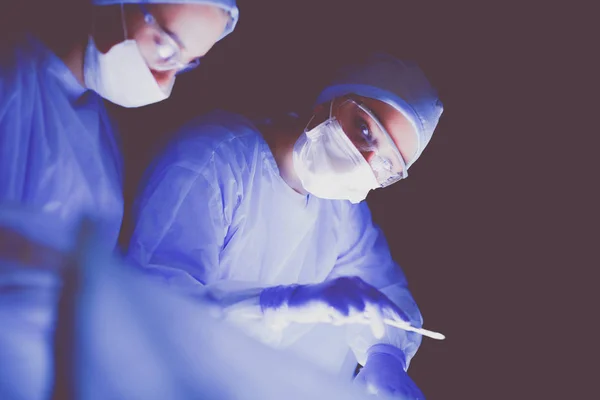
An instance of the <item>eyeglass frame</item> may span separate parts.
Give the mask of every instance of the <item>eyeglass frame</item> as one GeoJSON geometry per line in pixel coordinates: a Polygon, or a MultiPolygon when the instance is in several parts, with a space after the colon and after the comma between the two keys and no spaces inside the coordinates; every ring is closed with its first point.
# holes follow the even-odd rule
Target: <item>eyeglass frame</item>
{"type": "Polygon", "coordinates": [[[336,108],[338,108],[345,104],[345,103],[349,101],[353,103],[361,110],[367,114],[373,120],[384,135],[391,146],[392,150],[400,161],[402,169],[402,172],[398,173],[401,178],[380,184],[380,188],[386,187],[401,180],[408,178],[408,172],[407,163],[397,146],[392,137],[387,130],[383,125],[379,119],[370,108],[365,105],[362,101],[355,99],[350,95],[345,95],[346,101],[345,101],[336,108]]]}
{"type": "MultiPolygon", "coordinates": [[[[168,32],[163,28],[160,25],[154,17],[143,4],[137,4],[144,18],[144,22],[156,29],[160,36],[169,42],[168,44],[175,50],[179,58],[180,58],[182,48],[182,44],[168,32]]],[[[200,58],[196,58],[192,62],[185,64],[178,60],[172,60],[176,66],[162,69],[159,66],[151,65],[145,54],[141,53],[149,68],[159,71],[166,71],[177,70],[176,75],[192,70],[197,67],[201,62],[200,58]]],[[[128,38],[123,3],[121,3],[121,15],[125,38],[128,38]]]]}

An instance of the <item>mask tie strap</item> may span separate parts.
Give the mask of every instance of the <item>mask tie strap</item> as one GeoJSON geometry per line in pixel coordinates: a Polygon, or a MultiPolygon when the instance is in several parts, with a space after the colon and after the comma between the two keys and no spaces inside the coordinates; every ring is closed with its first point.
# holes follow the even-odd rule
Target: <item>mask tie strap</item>
{"type": "Polygon", "coordinates": [[[334,100],[333,99],[330,103],[330,111],[329,118],[331,119],[333,115],[332,114],[334,100]]]}
{"type": "Polygon", "coordinates": [[[308,128],[313,120],[314,120],[315,116],[314,113],[311,118],[308,122],[304,129],[304,133],[308,132],[308,128]]]}
{"type": "MultiPolygon", "coordinates": [[[[308,128],[313,120],[314,120],[315,116],[314,113],[312,116],[305,127],[304,130],[305,133],[308,132],[308,128]]],[[[329,119],[333,118],[332,117],[333,101],[333,99],[330,103],[330,110],[329,119]]]]}
{"type": "Polygon", "coordinates": [[[124,12],[124,7],[123,2],[120,3],[121,15],[121,19],[124,36],[124,40],[128,40],[128,35],[125,17],[124,12]]]}

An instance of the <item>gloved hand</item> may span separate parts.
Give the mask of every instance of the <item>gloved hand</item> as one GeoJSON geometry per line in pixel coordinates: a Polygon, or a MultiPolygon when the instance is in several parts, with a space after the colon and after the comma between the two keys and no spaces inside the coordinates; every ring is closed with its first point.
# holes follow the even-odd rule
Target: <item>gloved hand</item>
{"type": "Polygon", "coordinates": [[[281,329],[291,322],[306,323],[326,322],[338,325],[353,323],[369,323],[376,338],[382,338],[385,332],[384,318],[408,322],[408,316],[383,294],[378,290],[357,277],[341,277],[336,279],[317,284],[281,286],[264,289],[260,296],[260,306],[265,317],[272,327],[281,329]]]}
{"type": "Polygon", "coordinates": [[[354,382],[358,385],[364,386],[368,392],[375,395],[380,394],[400,399],[413,400],[421,400],[425,399],[423,394],[405,371],[405,358],[403,352],[399,349],[393,346],[385,344],[378,344],[371,347],[368,352],[367,362],[355,378],[354,382]]]}

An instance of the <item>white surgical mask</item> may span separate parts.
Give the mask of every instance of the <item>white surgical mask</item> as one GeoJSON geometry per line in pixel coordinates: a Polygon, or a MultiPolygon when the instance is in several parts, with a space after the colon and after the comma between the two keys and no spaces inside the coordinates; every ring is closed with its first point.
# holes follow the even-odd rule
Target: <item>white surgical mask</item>
{"type": "Polygon", "coordinates": [[[330,116],[330,118],[311,130],[304,132],[294,145],[293,154],[294,168],[305,190],[317,197],[327,199],[348,200],[354,203],[358,203],[365,199],[370,190],[380,187],[370,166],[363,156],[356,148],[344,132],[340,124],[335,117],[330,116]]]}
{"type": "Polygon", "coordinates": [[[105,54],[98,50],[92,38],[90,37],[85,56],[84,67],[84,78],[86,86],[104,98],[116,104],[129,108],[139,107],[162,101],[169,97],[172,87],[163,90],[156,81],[139,50],[135,40],[126,40],[114,46],[105,54]]]}

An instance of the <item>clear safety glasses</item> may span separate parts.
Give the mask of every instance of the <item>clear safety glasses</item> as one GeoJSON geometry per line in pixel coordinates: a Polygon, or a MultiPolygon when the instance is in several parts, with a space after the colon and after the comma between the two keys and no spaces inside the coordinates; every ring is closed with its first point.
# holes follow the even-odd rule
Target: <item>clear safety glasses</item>
{"type": "Polygon", "coordinates": [[[340,123],[344,132],[369,163],[381,188],[386,187],[408,176],[407,164],[391,136],[373,112],[362,103],[346,96],[341,103],[335,108],[334,115],[340,123]]]}
{"type": "MultiPolygon", "coordinates": [[[[143,29],[135,36],[135,40],[142,55],[150,69],[157,71],[170,71],[175,70],[178,74],[196,68],[200,63],[200,59],[198,58],[189,63],[184,63],[181,49],[184,47],[174,36],[164,30],[157,22],[143,4],[138,5],[144,17],[144,20],[149,29],[143,29]]],[[[123,25],[125,32],[125,36],[127,36],[123,6],[121,3],[122,11],[123,25]]]]}

